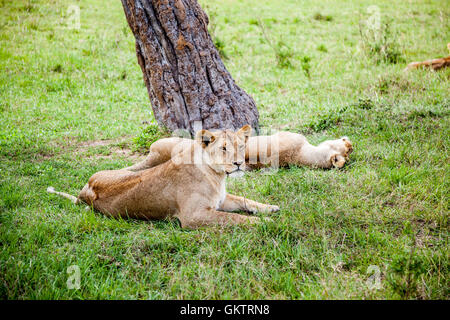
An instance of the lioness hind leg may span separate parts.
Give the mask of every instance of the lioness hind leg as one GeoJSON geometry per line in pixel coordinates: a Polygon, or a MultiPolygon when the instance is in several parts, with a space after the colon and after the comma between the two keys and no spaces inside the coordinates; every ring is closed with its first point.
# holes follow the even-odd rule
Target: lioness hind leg
{"type": "Polygon", "coordinates": [[[176,217],[180,220],[182,228],[194,229],[205,226],[214,226],[212,225],[228,226],[248,223],[253,224],[261,223],[263,221],[256,217],[247,216],[234,213],[224,212],[210,209],[212,210],[208,210],[200,211],[190,214],[181,214],[176,217]]]}
{"type": "Polygon", "coordinates": [[[151,168],[163,163],[169,160],[162,156],[159,152],[151,151],[150,151],[149,155],[142,161],[129,167],[123,169],[130,171],[134,171],[135,172],[151,168]]]}
{"type": "Polygon", "coordinates": [[[259,203],[255,201],[238,196],[227,194],[225,200],[221,205],[219,209],[225,211],[229,212],[238,211],[243,211],[255,214],[256,212],[265,213],[272,213],[277,212],[280,210],[278,206],[259,203]]]}

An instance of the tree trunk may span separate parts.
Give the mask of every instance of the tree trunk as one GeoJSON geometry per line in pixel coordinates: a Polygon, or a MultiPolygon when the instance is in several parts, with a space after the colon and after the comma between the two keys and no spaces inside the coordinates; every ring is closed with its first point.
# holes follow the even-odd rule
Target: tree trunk
{"type": "Polygon", "coordinates": [[[136,40],[137,58],[143,72],[154,115],[158,123],[172,131],[179,129],[187,129],[192,135],[194,131],[194,122],[200,121],[203,129],[237,129],[248,123],[257,130],[259,116],[254,100],[236,84],[225,67],[217,51],[207,30],[208,18],[196,0],[122,0],[122,2],[127,20],[136,40]]]}

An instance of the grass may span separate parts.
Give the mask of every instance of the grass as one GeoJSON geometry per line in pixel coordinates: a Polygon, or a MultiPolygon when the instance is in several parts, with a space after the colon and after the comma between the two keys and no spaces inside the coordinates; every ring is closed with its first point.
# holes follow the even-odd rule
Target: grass
{"type": "Polygon", "coordinates": [[[368,19],[367,1],[330,1],[319,2],[249,0],[207,1],[214,10],[214,35],[220,42],[226,65],[236,80],[257,102],[263,127],[304,133],[312,143],[345,135],[355,142],[350,164],[342,170],[317,170],[293,167],[270,174],[251,172],[244,179],[229,180],[228,192],[281,206],[282,210],[273,223],[258,227],[214,228],[193,231],[181,230],[176,223],[113,220],[46,193],[48,185],[75,195],[95,171],[119,168],[132,164],[138,156],[130,151],[148,148],[145,139],[153,139],[161,134],[144,124],[154,122],[142,75],[134,54],[134,42],[119,1],[85,0],[73,2],[81,7],[81,29],[66,29],[68,14],[65,0],[0,1],[0,10],[0,299],[167,299],[171,298],[214,299],[449,299],[449,116],[449,70],[401,72],[407,62],[445,56],[449,33],[449,9],[444,0],[401,2],[377,1],[382,22],[389,22],[390,35],[395,35],[395,60],[376,59],[365,51],[367,44],[360,33],[361,22],[368,19]],[[260,20],[272,39],[281,39],[294,54],[288,56],[289,68],[279,66],[274,50],[261,32],[260,20]],[[80,289],[67,289],[68,267],[77,264],[81,273],[80,289]],[[380,286],[371,286],[373,276],[379,274],[380,286]]]}

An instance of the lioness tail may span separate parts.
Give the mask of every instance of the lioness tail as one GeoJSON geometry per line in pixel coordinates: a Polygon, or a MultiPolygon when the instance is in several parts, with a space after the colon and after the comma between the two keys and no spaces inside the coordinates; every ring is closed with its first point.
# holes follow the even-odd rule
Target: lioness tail
{"type": "Polygon", "coordinates": [[[48,187],[47,190],[47,192],[59,195],[68,199],[71,200],[72,203],[77,204],[78,204],[78,200],[75,196],[62,192],[54,191],[56,190],[52,187],[48,187]]]}

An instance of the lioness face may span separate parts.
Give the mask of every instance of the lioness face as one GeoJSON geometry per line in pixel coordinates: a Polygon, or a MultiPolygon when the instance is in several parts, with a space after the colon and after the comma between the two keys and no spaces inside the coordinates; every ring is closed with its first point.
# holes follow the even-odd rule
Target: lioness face
{"type": "Polygon", "coordinates": [[[349,161],[349,155],[353,152],[353,148],[352,143],[347,137],[341,137],[343,138],[327,141],[323,143],[328,145],[331,150],[335,151],[330,159],[332,166],[338,168],[342,168],[345,164],[345,163],[349,161]]]}
{"type": "Polygon", "coordinates": [[[242,176],[245,169],[245,151],[247,142],[252,130],[250,126],[246,125],[236,132],[230,131],[228,130],[213,132],[206,130],[199,131],[196,136],[196,140],[201,143],[204,150],[209,154],[210,164],[217,172],[224,172],[231,177],[242,176]]]}
{"type": "Polygon", "coordinates": [[[343,137],[340,139],[334,140],[332,144],[331,143],[331,148],[332,148],[345,157],[348,162],[349,156],[353,151],[353,147],[352,142],[347,138],[349,137],[343,137]]]}

